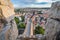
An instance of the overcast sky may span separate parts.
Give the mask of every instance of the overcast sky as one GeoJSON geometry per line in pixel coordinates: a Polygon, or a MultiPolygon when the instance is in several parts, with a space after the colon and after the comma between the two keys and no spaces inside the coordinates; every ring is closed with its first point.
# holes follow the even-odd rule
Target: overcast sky
{"type": "Polygon", "coordinates": [[[37,8],[46,7],[51,7],[51,3],[58,1],[60,0],[11,0],[11,1],[14,5],[14,7],[22,8],[23,7],[39,7],[37,8]]]}

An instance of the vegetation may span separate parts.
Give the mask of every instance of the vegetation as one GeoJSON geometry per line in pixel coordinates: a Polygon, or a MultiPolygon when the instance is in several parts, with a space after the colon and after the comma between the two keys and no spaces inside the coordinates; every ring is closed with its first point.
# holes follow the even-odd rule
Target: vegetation
{"type": "Polygon", "coordinates": [[[19,18],[15,17],[14,20],[15,18],[16,24],[19,24],[20,20],[19,22],[19,18]]]}
{"type": "Polygon", "coordinates": [[[20,28],[25,28],[26,25],[24,23],[20,23],[18,26],[18,30],[20,28]]]}
{"type": "Polygon", "coordinates": [[[21,16],[22,20],[23,23],[24,21],[24,16],[21,16]]]}
{"type": "Polygon", "coordinates": [[[20,11],[20,9],[16,9],[13,11],[18,12],[20,11]]]}
{"type": "Polygon", "coordinates": [[[38,25],[35,29],[35,34],[42,34],[43,35],[45,30],[41,27],[39,26],[38,25]]]}
{"type": "MultiPolygon", "coordinates": [[[[23,28],[25,28],[25,24],[21,21],[20,22],[19,18],[16,17],[14,18],[17,25],[17,27],[18,29],[23,28]]],[[[23,22],[24,20],[24,18],[22,17],[23,22]]]]}
{"type": "Polygon", "coordinates": [[[42,11],[39,11],[38,14],[43,14],[42,11]]]}

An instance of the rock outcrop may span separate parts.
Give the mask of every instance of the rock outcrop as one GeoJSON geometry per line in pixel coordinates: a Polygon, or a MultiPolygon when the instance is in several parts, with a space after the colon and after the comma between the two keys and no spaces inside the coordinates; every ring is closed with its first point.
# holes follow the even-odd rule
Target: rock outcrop
{"type": "Polygon", "coordinates": [[[11,4],[10,0],[0,0],[0,40],[16,40],[17,36],[18,36],[18,32],[16,24],[14,19],[15,15],[14,17],[15,12],[14,14],[14,9],[12,3],[11,4]]]}
{"type": "Polygon", "coordinates": [[[49,13],[49,17],[45,26],[46,28],[46,32],[45,30],[46,34],[45,32],[46,38],[46,40],[60,40],[60,2],[57,2],[53,3],[49,13]]]}

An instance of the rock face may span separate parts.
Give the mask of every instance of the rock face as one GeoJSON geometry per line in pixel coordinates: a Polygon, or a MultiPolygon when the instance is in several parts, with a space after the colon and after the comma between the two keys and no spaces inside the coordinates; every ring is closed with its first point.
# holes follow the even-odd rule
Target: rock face
{"type": "Polygon", "coordinates": [[[14,18],[14,13],[15,15],[14,10],[12,3],[11,4],[10,0],[0,0],[0,40],[16,40],[17,36],[18,36],[18,32],[16,24],[14,18]]]}
{"type": "Polygon", "coordinates": [[[10,1],[11,0],[0,0],[0,8],[2,11],[2,13],[7,20],[8,20],[9,17],[9,21],[11,19],[13,19],[13,17],[14,13],[15,15],[13,6],[10,1]],[[11,17],[11,18],[10,19],[10,17],[11,17]]]}
{"type": "Polygon", "coordinates": [[[50,17],[56,18],[60,19],[60,2],[55,2],[54,4],[53,2],[50,13],[50,17]]]}
{"type": "Polygon", "coordinates": [[[54,3],[53,3],[49,13],[49,17],[47,21],[47,24],[45,26],[46,28],[46,32],[45,30],[46,34],[45,32],[46,38],[46,40],[60,40],[60,36],[59,38],[60,34],[60,2],[56,2],[54,3]]]}

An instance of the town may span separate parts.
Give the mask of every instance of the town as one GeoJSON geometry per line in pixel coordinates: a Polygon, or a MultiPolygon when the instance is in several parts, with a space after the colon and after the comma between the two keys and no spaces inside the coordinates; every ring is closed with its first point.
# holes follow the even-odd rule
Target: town
{"type": "MultiPolygon", "coordinates": [[[[42,5],[40,4],[44,4],[46,3],[41,3],[39,4],[40,6],[38,7],[28,7],[16,8],[18,7],[14,8],[13,3],[14,5],[14,1],[8,0],[4,1],[6,0],[0,0],[0,40],[60,40],[60,1],[55,1],[57,2],[53,1],[52,0],[51,7],[39,7],[42,5]]],[[[17,4],[18,0],[17,1],[15,0],[17,4]]],[[[21,7],[20,5],[19,7],[21,7]]]]}

